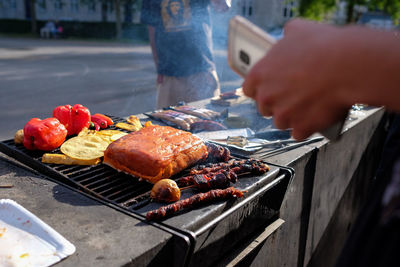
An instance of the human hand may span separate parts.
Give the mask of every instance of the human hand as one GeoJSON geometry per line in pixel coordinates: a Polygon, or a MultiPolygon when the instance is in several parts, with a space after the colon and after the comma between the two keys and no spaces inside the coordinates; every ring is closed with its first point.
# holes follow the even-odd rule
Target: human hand
{"type": "Polygon", "coordinates": [[[351,105],[351,100],[346,97],[346,89],[352,85],[349,81],[353,78],[349,73],[349,59],[344,58],[342,51],[345,46],[341,39],[341,29],[335,27],[302,20],[293,20],[285,26],[285,37],[272,47],[266,56],[253,67],[245,79],[243,86],[243,90],[246,95],[255,99],[261,114],[267,116],[273,115],[275,126],[280,129],[293,128],[292,134],[295,139],[303,139],[316,132],[327,128],[332,124],[344,117],[351,105]]]}

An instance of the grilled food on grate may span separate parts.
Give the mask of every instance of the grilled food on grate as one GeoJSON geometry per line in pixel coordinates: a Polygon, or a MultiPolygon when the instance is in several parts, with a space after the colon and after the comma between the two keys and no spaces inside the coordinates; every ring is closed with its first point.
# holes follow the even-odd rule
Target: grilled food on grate
{"type": "Polygon", "coordinates": [[[190,186],[193,185],[201,190],[213,189],[220,188],[225,188],[229,186],[231,182],[234,183],[236,182],[239,175],[248,174],[256,175],[260,175],[265,173],[269,171],[269,166],[260,160],[250,159],[245,160],[232,160],[228,162],[223,162],[212,164],[200,165],[191,169],[188,176],[181,178],[177,180],[180,187],[190,186]]]}
{"type": "Polygon", "coordinates": [[[175,181],[170,179],[161,179],[161,180],[154,184],[150,196],[152,199],[158,202],[174,202],[179,200],[180,198],[181,192],[175,181]]]}
{"type": "Polygon", "coordinates": [[[210,120],[199,120],[201,121],[197,121],[190,124],[190,131],[194,133],[200,132],[203,131],[212,131],[225,130],[228,128],[218,122],[210,120]]]}
{"type": "Polygon", "coordinates": [[[239,198],[243,197],[243,191],[230,187],[226,189],[217,189],[213,190],[203,193],[199,193],[188,198],[159,208],[159,209],[147,212],[146,219],[150,221],[153,220],[160,220],[177,212],[184,209],[188,209],[193,208],[202,204],[208,203],[215,200],[224,199],[235,197],[239,198]]]}
{"type": "Polygon", "coordinates": [[[208,175],[202,174],[197,174],[190,177],[184,177],[189,179],[188,183],[193,185],[197,188],[202,191],[204,191],[212,189],[223,189],[229,187],[231,182],[234,183],[236,182],[238,177],[237,176],[235,172],[231,171],[222,171],[214,173],[208,175]]]}
{"type": "Polygon", "coordinates": [[[163,111],[158,111],[151,114],[151,116],[152,116],[158,119],[169,122],[184,130],[189,131],[190,129],[190,125],[195,122],[200,121],[201,119],[195,116],[187,114],[172,110],[161,110],[163,111]]]}
{"type": "Polygon", "coordinates": [[[77,136],[70,139],[63,143],[60,148],[61,152],[66,155],[74,159],[87,160],[93,160],[102,157],[104,154],[104,152],[111,141],[108,140],[98,135],[88,135],[84,136],[77,136]]]}
{"type": "Polygon", "coordinates": [[[230,150],[219,145],[215,145],[217,144],[207,142],[206,144],[207,148],[208,156],[206,160],[202,163],[208,163],[227,162],[230,158],[230,150]]]}
{"type": "Polygon", "coordinates": [[[206,159],[208,155],[207,148],[203,141],[190,133],[167,126],[159,126],[153,125],[132,133],[117,140],[109,145],[104,154],[104,163],[116,169],[145,179],[152,183],[164,178],[168,178],[177,173],[198,162],[206,159]]]}
{"type": "Polygon", "coordinates": [[[198,117],[202,119],[211,120],[216,119],[222,115],[218,112],[204,108],[197,108],[193,106],[185,105],[181,105],[183,106],[179,106],[173,107],[173,109],[181,112],[184,113],[198,117]]]}
{"type": "Polygon", "coordinates": [[[252,159],[244,159],[242,160],[232,160],[228,162],[222,162],[211,164],[200,165],[191,169],[190,172],[191,175],[200,174],[207,174],[221,170],[229,170],[231,169],[235,171],[235,173],[239,174],[248,172],[254,175],[260,175],[266,173],[270,168],[267,164],[260,160],[252,159]]]}
{"type": "Polygon", "coordinates": [[[98,158],[87,160],[79,159],[75,159],[63,154],[59,154],[45,153],[42,157],[42,162],[45,163],[55,164],[74,165],[96,165],[102,162],[100,158],[98,158]]]}

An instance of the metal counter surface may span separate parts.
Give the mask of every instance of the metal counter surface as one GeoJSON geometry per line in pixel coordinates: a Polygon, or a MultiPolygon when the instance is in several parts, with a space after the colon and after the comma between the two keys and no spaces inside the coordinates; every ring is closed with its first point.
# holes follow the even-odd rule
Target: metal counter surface
{"type": "MultiPolygon", "coordinates": [[[[76,192],[48,180],[4,155],[0,153],[0,184],[13,184],[12,188],[0,189],[0,198],[13,199],[43,220],[75,245],[77,249],[73,255],[60,262],[56,266],[117,266],[126,265],[139,266],[166,263],[173,265],[173,252],[169,250],[172,235],[115,210],[76,192]]],[[[298,148],[291,151],[268,158],[269,162],[295,168],[295,178],[288,191],[281,209],[281,216],[286,222],[273,241],[267,241],[260,253],[266,254],[264,266],[298,266],[300,261],[308,262],[322,237],[346,188],[350,182],[373,135],[383,117],[384,110],[380,108],[371,108],[363,115],[348,123],[342,137],[338,142],[332,143],[325,140],[298,148]],[[280,252],[286,249],[285,258],[280,252]]],[[[193,104],[199,106],[206,106],[206,102],[200,101],[193,104]]],[[[246,115],[246,109],[240,109],[237,113],[246,115]]],[[[247,111],[255,106],[249,103],[247,111]]],[[[233,106],[231,112],[236,112],[233,106]]]]}
{"type": "Polygon", "coordinates": [[[14,187],[0,189],[0,199],[12,199],[33,213],[75,245],[76,252],[56,265],[58,266],[119,266],[131,263],[135,265],[146,265],[152,263],[156,264],[162,255],[164,261],[169,258],[166,244],[171,240],[172,235],[113,209],[72,190],[48,180],[32,171],[20,166],[11,159],[0,153],[0,184],[10,184],[14,187]]]}

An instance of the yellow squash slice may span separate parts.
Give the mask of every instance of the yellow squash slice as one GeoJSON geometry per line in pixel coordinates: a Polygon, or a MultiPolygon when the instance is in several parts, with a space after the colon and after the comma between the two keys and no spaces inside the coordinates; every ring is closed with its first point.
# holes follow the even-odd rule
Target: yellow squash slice
{"type": "Polygon", "coordinates": [[[61,152],[66,155],[70,157],[75,159],[88,160],[92,160],[104,156],[104,152],[110,143],[107,139],[100,136],[94,135],[88,135],[86,136],[80,136],[74,137],[64,142],[60,148],[61,152]]]}

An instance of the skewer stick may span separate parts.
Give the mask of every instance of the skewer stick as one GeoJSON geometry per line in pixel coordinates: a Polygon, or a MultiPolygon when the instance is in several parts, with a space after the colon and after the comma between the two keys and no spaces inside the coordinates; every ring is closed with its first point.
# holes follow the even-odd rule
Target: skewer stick
{"type": "Polygon", "coordinates": [[[241,173],[235,174],[239,177],[249,175],[252,173],[250,172],[243,172],[245,173],[241,173]]]}
{"type": "Polygon", "coordinates": [[[181,187],[180,189],[181,191],[192,188],[196,187],[196,185],[194,184],[192,185],[190,185],[185,187],[181,187]]]}
{"type": "Polygon", "coordinates": [[[14,186],[10,184],[8,185],[0,185],[0,188],[11,188],[14,186]]]}

